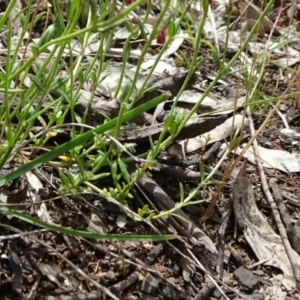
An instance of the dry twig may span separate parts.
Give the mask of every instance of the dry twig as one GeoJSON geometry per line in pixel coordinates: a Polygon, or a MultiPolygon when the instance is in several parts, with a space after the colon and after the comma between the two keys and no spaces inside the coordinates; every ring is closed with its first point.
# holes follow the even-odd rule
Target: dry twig
{"type": "MultiPolygon", "coordinates": [[[[293,250],[288,239],[287,233],[285,228],[283,224],[275,202],[270,191],[262,165],[260,158],[257,141],[254,138],[253,143],[253,149],[256,159],[256,161],[263,190],[270,205],[271,210],[282,240],[285,249],[290,261],[292,267],[296,282],[296,288],[300,290],[300,270],[299,266],[294,257],[293,250]]],[[[247,109],[247,115],[249,119],[250,123],[250,130],[252,136],[257,136],[257,132],[255,131],[251,114],[249,109],[247,109]]]]}

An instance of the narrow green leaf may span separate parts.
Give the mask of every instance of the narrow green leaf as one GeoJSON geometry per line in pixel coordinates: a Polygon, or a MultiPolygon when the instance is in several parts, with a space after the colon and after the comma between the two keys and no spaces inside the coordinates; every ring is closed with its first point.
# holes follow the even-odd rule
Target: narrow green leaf
{"type": "Polygon", "coordinates": [[[184,65],[188,67],[189,65],[189,63],[185,53],[183,51],[179,51],[180,59],[181,57],[184,63],[184,65]]]}
{"type": "Polygon", "coordinates": [[[216,49],[213,45],[213,44],[206,40],[201,40],[201,42],[205,44],[210,48],[212,55],[214,61],[217,67],[220,67],[221,63],[216,49]]]}
{"type": "Polygon", "coordinates": [[[0,23],[0,28],[3,29],[4,25],[11,14],[11,12],[14,8],[15,10],[16,0],[9,0],[11,1],[7,1],[8,5],[5,10],[4,13],[1,14],[0,23]]]}
{"type": "Polygon", "coordinates": [[[240,143],[240,138],[238,137],[234,139],[233,138],[230,142],[230,146],[229,144],[230,149],[233,149],[237,147],[240,143]]]}
{"type": "MultiPolygon", "coordinates": [[[[109,18],[109,19],[99,23],[97,23],[97,27],[100,32],[106,32],[111,29],[116,27],[128,21],[128,19],[127,17],[130,12],[134,11],[134,9],[138,7],[142,4],[143,4],[144,0],[136,0],[138,1],[133,1],[132,4],[123,9],[117,14],[113,17],[109,18]]],[[[141,25],[141,30],[143,30],[142,26],[141,25]]]]}
{"type": "MultiPolygon", "coordinates": [[[[75,157],[75,160],[77,164],[77,166],[80,172],[84,178],[87,178],[85,174],[86,172],[86,171],[83,166],[82,161],[78,156],[77,154],[75,157]]],[[[75,181],[75,182],[76,187],[79,183],[75,181]]]]}
{"type": "Polygon", "coordinates": [[[122,160],[121,158],[118,158],[118,163],[120,167],[121,172],[125,181],[128,183],[130,183],[131,179],[130,175],[128,171],[127,166],[122,160]]]}
{"type": "Polygon", "coordinates": [[[43,33],[38,43],[39,48],[40,47],[44,45],[52,40],[54,36],[54,26],[52,23],[43,33]]]}
{"type": "Polygon", "coordinates": [[[40,12],[42,13],[37,14],[34,19],[33,23],[35,24],[40,20],[41,20],[42,17],[46,15],[46,13],[44,12],[40,12]]]}
{"type": "Polygon", "coordinates": [[[176,136],[175,135],[177,132],[178,128],[178,124],[176,122],[172,122],[170,126],[169,127],[169,131],[172,136],[176,136]]]}
{"type": "Polygon", "coordinates": [[[72,188],[75,184],[75,176],[71,173],[67,171],[65,173],[66,177],[67,176],[69,183],[70,185],[71,183],[72,188]]]}
{"type": "Polygon", "coordinates": [[[27,30],[26,27],[27,23],[25,15],[22,13],[20,15],[20,22],[23,30],[26,31],[27,30]]]}
{"type": "Polygon", "coordinates": [[[140,30],[139,29],[138,34],[139,32],[140,31],[141,38],[145,40],[147,40],[147,34],[145,30],[145,28],[143,23],[139,18],[138,21],[138,25],[140,30]]]}
{"type": "Polygon", "coordinates": [[[96,24],[97,18],[97,1],[95,0],[90,0],[91,9],[90,7],[91,15],[91,23],[96,24]]]}
{"type": "Polygon", "coordinates": [[[164,122],[164,128],[166,129],[170,127],[174,119],[173,115],[169,115],[169,117],[168,115],[164,122]]]}
{"type": "Polygon", "coordinates": [[[131,79],[127,77],[125,81],[125,82],[124,86],[122,90],[122,94],[120,96],[120,102],[123,103],[124,103],[124,102],[127,97],[127,96],[131,89],[132,83],[131,79]]]}
{"type": "Polygon", "coordinates": [[[209,4],[208,0],[204,0],[202,1],[203,7],[203,9],[206,16],[207,14],[208,8],[210,4],[209,4]]]}
{"type": "Polygon", "coordinates": [[[32,105],[28,104],[26,104],[26,105],[22,107],[21,111],[21,115],[23,114],[26,119],[34,115],[35,111],[34,107],[32,105]],[[26,116],[24,115],[26,112],[26,116]]]}
{"type": "Polygon", "coordinates": [[[61,117],[56,118],[56,124],[58,125],[62,125],[63,124],[65,120],[64,116],[59,116],[61,117]]]}
{"type": "Polygon", "coordinates": [[[93,34],[88,37],[87,46],[98,41],[96,40],[99,40],[99,34],[97,33],[95,33],[93,34]]]}
{"type": "Polygon", "coordinates": [[[36,57],[39,55],[40,51],[39,47],[35,42],[34,44],[33,42],[29,44],[29,46],[31,49],[33,56],[36,57]]]}
{"type": "Polygon", "coordinates": [[[100,173],[102,174],[98,174],[91,177],[91,180],[94,181],[102,179],[107,177],[111,175],[111,173],[100,173]]]}
{"type": "Polygon", "coordinates": [[[54,37],[56,38],[61,37],[65,29],[64,21],[63,20],[61,15],[60,14],[56,14],[54,22],[54,37]]]}
{"type": "Polygon", "coordinates": [[[62,76],[58,78],[54,80],[55,81],[51,83],[50,87],[50,91],[56,91],[58,89],[67,82],[70,78],[70,76],[62,76]]]}
{"type": "Polygon", "coordinates": [[[130,58],[130,53],[131,47],[130,42],[130,38],[128,38],[128,40],[127,38],[123,48],[123,63],[129,62],[128,61],[130,58]]]}
{"type": "Polygon", "coordinates": [[[134,30],[133,25],[132,27],[132,23],[127,21],[127,22],[124,23],[125,26],[128,31],[132,33],[134,30]]]}
{"type": "Polygon", "coordinates": [[[82,28],[88,25],[87,23],[88,19],[88,17],[90,9],[90,4],[91,0],[85,0],[81,8],[80,20],[80,24],[82,28]]]}
{"type": "Polygon", "coordinates": [[[117,198],[117,194],[114,188],[110,187],[109,190],[110,194],[113,198],[117,198]]]}
{"type": "Polygon", "coordinates": [[[67,2],[68,6],[67,4],[67,13],[68,21],[71,22],[72,22],[75,15],[76,15],[76,11],[79,7],[78,2],[78,0],[75,1],[69,0],[67,2]]]}
{"type": "Polygon", "coordinates": [[[116,176],[117,174],[118,166],[117,168],[117,163],[115,162],[113,162],[111,166],[111,172],[112,176],[116,176]]]}
{"type": "Polygon", "coordinates": [[[44,89],[42,84],[38,78],[34,75],[32,74],[28,74],[28,76],[30,79],[39,90],[42,91],[44,89]]]}
{"type": "Polygon", "coordinates": [[[49,118],[50,122],[53,122],[54,123],[56,119],[54,113],[49,113],[48,116],[48,120],[49,118]]]}
{"type": "Polygon", "coordinates": [[[180,190],[179,188],[180,192],[180,200],[182,203],[185,197],[184,188],[182,182],[179,182],[179,186],[180,190]]]}
{"type": "Polygon", "coordinates": [[[188,224],[190,223],[190,221],[178,214],[174,213],[171,215],[174,217],[176,217],[181,220],[188,224]]]}
{"type": "Polygon", "coordinates": [[[10,126],[6,127],[5,128],[5,132],[6,138],[8,142],[8,143],[10,146],[14,146],[15,143],[14,138],[14,134],[12,130],[12,127],[10,126]]]}
{"type": "Polygon", "coordinates": [[[29,216],[4,206],[0,206],[0,212],[13,216],[30,224],[44,228],[50,230],[66,234],[73,236],[79,236],[87,238],[96,239],[116,240],[125,241],[154,241],[167,240],[175,237],[171,235],[135,235],[113,234],[100,234],[83,231],[70,229],[65,227],[53,225],[29,216]]]}
{"type": "Polygon", "coordinates": [[[68,178],[60,168],[59,170],[59,176],[62,181],[63,185],[67,185],[69,182],[68,178]]]}
{"type": "Polygon", "coordinates": [[[205,173],[204,166],[202,162],[199,162],[200,177],[202,178],[200,178],[202,183],[203,182],[205,181],[205,173]]]}
{"type": "Polygon", "coordinates": [[[168,34],[170,38],[173,37],[174,37],[175,33],[175,25],[173,21],[169,21],[171,22],[168,24],[168,34]]]}

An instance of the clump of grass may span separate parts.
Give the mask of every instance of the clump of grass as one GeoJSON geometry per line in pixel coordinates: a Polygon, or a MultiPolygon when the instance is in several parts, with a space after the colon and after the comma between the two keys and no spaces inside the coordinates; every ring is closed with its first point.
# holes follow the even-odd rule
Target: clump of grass
{"type": "MultiPolygon", "coordinates": [[[[53,1],[53,6],[45,12],[39,13],[37,8],[31,9],[32,2],[28,1],[27,7],[20,11],[12,23],[6,23],[16,1],[11,1],[0,22],[0,30],[7,35],[6,61],[0,76],[0,91],[3,96],[1,108],[1,127],[0,168],[9,163],[22,163],[16,169],[0,178],[0,187],[18,177],[43,165],[50,165],[57,171],[62,183],[58,192],[62,195],[70,194],[82,201],[81,195],[88,187],[106,198],[113,198],[122,203],[131,198],[130,189],[140,177],[144,176],[161,151],[176,139],[181,130],[196,111],[205,97],[212,91],[219,79],[228,74],[251,39],[260,22],[271,6],[267,6],[262,15],[233,58],[229,60],[226,56],[227,44],[220,56],[215,46],[204,38],[204,26],[209,8],[209,0],[202,1],[202,16],[193,29],[188,14],[191,2],[185,7],[173,8],[170,0],[159,1],[160,11],[156,17],[156,21],[150,34],[146,36],[144,26],[151,11],[151,2],[142,0],[130,1],[120,7],[116,2],[98,1],[68,1],[65,6],[60,6],[57,1],[53,1]],[[134,177],[127,170],[127,164],[132,158],[123,158],[123,148],[112,140],[118,138],[123,124],[132,120],[137,116],[166,100],[166,96],[162,95],[150,100],[145,104],[137,105],[139,98],[148,91],[146,87],[155,68],[173,39],[176,39],[180,28],[187,28],[193,51],[192,57],[187,58],[183,52],[181,54],[188,71],[186,79],[174,101],[170,114],[164,123],[163,131],[158,139],[143,156],[145,162],[138,167],[134,177]],[[119,115],[113,119],[106,118],[97,127],[86,130],[86,120],[89,113],[89,107],[82,116],[75,112],[83,86],[89,81],[91,87],[90,102],[92,102],[97,86],[104,80],[103,73],[109,64],[108,55],[115,29],[125,25],[130,32],[124,43],[123,49],[122,66],[117,88],[112,97],[118,98],[120,104],[119,115]],[[185,117],[176,115],[175,108],[180,96],[203,61],[198,59],[198,52],[204,42],[209,47],[214,61],[219,68],[219,72],[197,103],[185,117]],[[140,56],[137,61],[135,75],[131,78],[125,76],[126,65],[130,60],[132,41],[140,32],[144,40],[140,56]],[[142,65],[154,39],[161,45],[154,64],[137,89],[137,81],[142,65]],[[45,17],[51,21],[38,41],[29,38],[27,43],[25,37],[28,32],[33,32],[38,21],[45,17]],[[65,127],[71,128],[69,141],[49,148],[49,141],[65,127]],[[138,20],[138,26],[133,26],[128,17],[146,2],[147,8],[144,18],[138,20]],[[93,183],[107,176],[112,176],[114,186],[101,190],[93,183]],[[99,47],[96,53],[86,61],[83,52],[95,41],[99,41],[99,47]],[[13,44],[13,30],[18,22],[20,26],[20,38],[13,44]],[[80,47],[81,53],[75,56],[72,50],[74,38],[80,47]],[[25,146],[30,149],[30,155],[26,157],[21,153],[25,146]],[[41,127],[40,133],[35,132],[37,126],[41,127]],[[166,132],[171,133],[166,139],[166,132]]],[[[207,176],[202,171],[199,185],[187,196],[180,185],[181,202],[173,209],[156,215],[150,210],[144,208],[139,211],[150,220],[169,217],[184,206],[200,202],[196,199],[199,189],[212,183],[211,178],[218,166],[226,159],[228,152],[226,152],[213,172],[207,176]]],[[[1,205],[0,212],[13,215],[29,223],[70,234],[77,234],[50,225],[1,205]]],[[[231,143],[236,145],[237,132],[231,143]]],[[[126,148],[133,145],[122,145],[126,148]]]]}

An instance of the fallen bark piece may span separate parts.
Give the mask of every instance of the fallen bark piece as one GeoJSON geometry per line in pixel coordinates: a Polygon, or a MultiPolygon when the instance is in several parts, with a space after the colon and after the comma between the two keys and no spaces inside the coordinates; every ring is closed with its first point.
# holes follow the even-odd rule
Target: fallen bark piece
{"type": "Polygon", "coordinates": [[[300,253],[300,220],[292,220],[291,216],[288,211],[283,200],[282,194],[280,189],[276,182],[277,180],[276,178],[272,178],[269,180],[269,184],[273,191],[274,197],[276,200],[278,208],[278,212],[279,211],[284,224],[286,228],[288,237],[292,247],[299,255],[300,253]]]}
{"type": "MultiPolygon", "coordinates": [[[[233,203],[235,216],[239,225],[243,230],[246,239],[259,260],[267,260],[266,265],[272,266],[281,269],[284,276],[282,280],[282,283],[287,290],[291,290],[296,287],[296,283],[290,261],[287,255],[281,239],[270,227],[263,215],[258,209],[256,203],[253,190],[247,177],[246,164],[240,169],[232,186],[233,192],[233,203]]],[[[300,260],[300,256],[293,250],[293,256],[296,264],[299,264],[300,260]]]]}
{"type": "MultiPolygon", "coordinates": [[[[259,154],[263,167],[268,168],[274,168],[287,173],[296,172],[300,172],[300,155],[295,153],[290,153],[286,151],[281,150],[267,149],[258,145],[259,154]]],[[[256,164],[255,156],[251,145],[244,154],[243,156],[248,159],[251,163],[256,164]]],[[[236,149],[236,153],[239,154],[242,152],[243,148],[236,149]]],[[[246,145],[244,143],[243,147],[246,145]]]]}
{"type": "MultiPolygon", "coordinates": [[[[182,139],[191,138],[200,135],[209,131],[221,124],[226,120],[227,116],[221,115],[221,116],[202,118],[194,122],[188,122],[176,138],[179,140],[182,139]]],[[[149,126],[140,128],[135,130],[127,131],[122,131],[120,135],[120,141],[125,142],[134,142],[139,143],[144,142],[148,142],[150,136],[154,140],[158,139],[159,136],[163,129],[163,124],[156,124],[149,126]]],[[[170,135],[167,132],[165,136],[166,138],[170,135]]]]}
{"type": "Polygon", "coordinates": [[[218,126],[215,126],[207,130],[202,132],[202,136],[197,136],[193,138],[188,138],[187,140],[183,140],[179,142],[180,147],[174,143],[168,150],[169,154],[177,154],[189,153],[197,150],[203,148],[206,144],[210,144],[219,141],[223,140],[232,135],[237,129],[242,127],[243,121],[247,126],[247,120],[244,116],[240,115],[236,115],[227,119],[227,116],[219,116],[219,121],[223,119],[220,117],[225,117],[223,122],[219,123],[218,126]]]}

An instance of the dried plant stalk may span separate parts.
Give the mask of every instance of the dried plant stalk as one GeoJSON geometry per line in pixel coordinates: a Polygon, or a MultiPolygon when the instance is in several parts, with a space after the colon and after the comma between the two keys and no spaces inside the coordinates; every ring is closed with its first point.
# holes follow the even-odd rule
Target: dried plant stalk
{"type": "MultiPolygon", "coordinates": [[[[297,72],[296,77],[296,81],[295,79],[296,85],[296,92],[300,94],[300,72],[297,72]]],[[[297,97],[296,95],[295,101],[295,105],[296,109],[300,109],[300,95],[298,95],[297,97]]]]}

